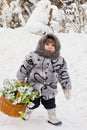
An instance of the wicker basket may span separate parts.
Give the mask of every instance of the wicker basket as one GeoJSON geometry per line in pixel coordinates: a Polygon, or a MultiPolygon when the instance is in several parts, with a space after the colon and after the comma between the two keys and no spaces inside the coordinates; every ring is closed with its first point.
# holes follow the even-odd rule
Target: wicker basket
{"type": "Polygon", "coordinates": [[[18,117],[21,115],[19,113],[20,111],[25,112],[26,106],[26,104],[19,104],[13,105],[12,102],[11,102],[3,96],[1,96],[0,99],[0,111],[1,111],[7,115],[13,117],[18,117]]]}

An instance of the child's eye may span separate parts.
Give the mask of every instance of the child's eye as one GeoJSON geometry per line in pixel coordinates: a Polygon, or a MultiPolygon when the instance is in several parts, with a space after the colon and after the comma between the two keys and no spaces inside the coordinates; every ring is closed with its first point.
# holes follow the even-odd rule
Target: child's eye
{"type": "Polygon", "coordinates": [[[49,43],[46,43],[46,45],[49,45],[49,43]]]}

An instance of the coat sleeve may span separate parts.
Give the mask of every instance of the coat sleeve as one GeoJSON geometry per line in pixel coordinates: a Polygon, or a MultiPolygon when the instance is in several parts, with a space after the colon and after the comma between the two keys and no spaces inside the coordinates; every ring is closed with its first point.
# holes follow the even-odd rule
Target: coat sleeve
{"type": "Polygon", "coordinates": [[[25,56],[25,58],[17,73],[17,79],[20,80],[24,81],[25,79],[25,78],[29,77],[30,74],[32,69],[34,66],[32,53],[28,54],[30,55],[25,56]]]}
{"type": "Polygon", "coordinates": [[[62,63],[61,61],[60,69],[58,71],[58,78],[59,82],[61,85],[63,89],[68,88],[72,89],[71,88],[71,82],[70,78],[67,67],[66,62],[64,58],[62,58],[62,63]]]}

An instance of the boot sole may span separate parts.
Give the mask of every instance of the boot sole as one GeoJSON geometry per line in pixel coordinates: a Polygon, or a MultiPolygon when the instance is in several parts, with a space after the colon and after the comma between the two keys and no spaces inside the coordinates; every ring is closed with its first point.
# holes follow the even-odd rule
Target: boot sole
{"type": "Polygon", "coordinates": [[[56,123],[53,123],[49,121],[47,122],[55,126],[61,126],[62,124],[62,122],[60,121],[56,123]]]}

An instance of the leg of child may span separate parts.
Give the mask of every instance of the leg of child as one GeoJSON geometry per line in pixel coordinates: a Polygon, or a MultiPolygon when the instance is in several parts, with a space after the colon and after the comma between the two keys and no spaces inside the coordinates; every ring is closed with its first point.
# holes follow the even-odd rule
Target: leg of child
{"type": "Polygon", "coordinates": [[[45,100],[42,98],[41,97],[41,101],[43,105],[47,110],[48,116],[48,123],[49,123],[56,126],[59,125],[63,124],[62,123],[62,122],[57,119],[56,114],[56,109],[55,98],[49,99],[50,100],[45,100]]]}
{"type": "Polygon", "coordinates": [[[31,102],[35,104],[34,105],[32,108],[30,108],[27,106],[25,113],[25,115],[23,119],[26,120],[28,120],[30,117],[34,109],[39,107],[40,103],[40,98],[38,98],[34,100],[31,102]]]}
{"type": "Polygon", "coordinates": [[[62,122],[57,119],[56,114],[56,108],[52,108],[54,109],[49,109],[47,110],[48,116],[48,123],[52,124],[53,125],[57,126],[62,124],[62,122]]]}

